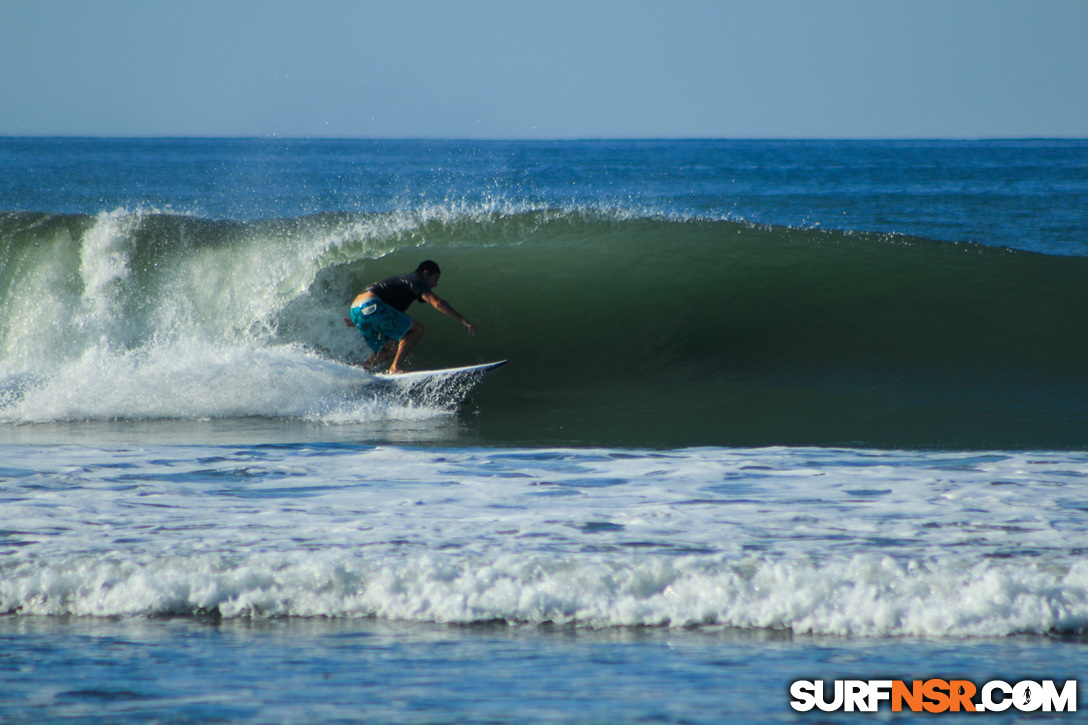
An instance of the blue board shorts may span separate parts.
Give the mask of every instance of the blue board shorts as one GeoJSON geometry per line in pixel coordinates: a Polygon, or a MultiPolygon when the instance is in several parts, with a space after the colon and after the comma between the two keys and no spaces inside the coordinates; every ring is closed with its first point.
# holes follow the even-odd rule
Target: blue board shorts
{"type": "Polygon", "coordinates": [[[361,333],[370,349],[375,353],[379,353],[388,341],[402,339],[412,324],[410,317],[376,298],[370,298],[351,308],[350,313],[352,322],[361,333]]]}

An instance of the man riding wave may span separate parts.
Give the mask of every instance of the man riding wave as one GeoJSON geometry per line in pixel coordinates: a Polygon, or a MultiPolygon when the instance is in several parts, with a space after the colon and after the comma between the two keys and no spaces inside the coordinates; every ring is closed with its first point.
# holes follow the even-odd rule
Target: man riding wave
{"type": "Polygon", "coordinates": [[[354,299],[351,308],[351,323],[358,328],[373,354],[362,364],[367,368],[377,368],[392,358],[388,373],[402,373],[405,358],[424,334],[423,326],[404,312],[413,301],[425,302],[440,312],[462,323],[473,337],[477,335],[477,327],[431,290],[438,285],[441,272],[436,262],[428,260],[421,263],[414,272],[384,279],[371,285],[354,299]]]}

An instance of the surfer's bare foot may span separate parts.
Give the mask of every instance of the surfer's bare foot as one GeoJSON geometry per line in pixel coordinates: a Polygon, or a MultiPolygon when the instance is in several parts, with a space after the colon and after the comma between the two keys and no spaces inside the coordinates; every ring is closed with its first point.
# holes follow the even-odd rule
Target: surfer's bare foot
{"type": "Polygon", "coordinates": [[[397,367],[390,367],[387,372],[387,374],[400,374],[406,372],[402,369],[397,367]]]}

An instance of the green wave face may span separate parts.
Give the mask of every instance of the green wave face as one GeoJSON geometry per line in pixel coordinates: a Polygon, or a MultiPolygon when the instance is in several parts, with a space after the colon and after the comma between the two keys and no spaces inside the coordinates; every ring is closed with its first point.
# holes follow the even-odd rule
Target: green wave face
{"type": "Polygon", "coordinates": [[[925,447],[1077,448],[1088,444],[1088,260],[894,236],[755,226],[741,223],[630,216],[587,210],[531,210],[519,213],[440,209],[425,213],[339,214],[246,223],[120,212],[95,218],[10,214],[0,216],[0,290],[7,319],[0,333],[0,361],[10,371],[45,370],[103,348],[137,353],[151,345],[219,342],[259,349],[293,346],[333,361],[357,362],[364,352],[357,334],[340,323],[351,297],[375,279],[412,269],[421,259],[434,258],[444,269],[437,292],[481,327],[478,338],[421,304],[409,309],[428,329],[412,360],[417,368],[468,364],[493,359],[512,360],[475,395],[480,434],[489,441],[608,445],[853,445],[925,447]]]}

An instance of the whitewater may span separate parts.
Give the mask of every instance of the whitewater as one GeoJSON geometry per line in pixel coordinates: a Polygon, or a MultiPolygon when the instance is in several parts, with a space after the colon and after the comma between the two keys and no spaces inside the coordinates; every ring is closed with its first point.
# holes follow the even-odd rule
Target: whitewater
{"type": "Polygon", "coordinates": [[[725,626],[862,636],[1043,634],[1082,629],[1088,621],[1088,585],[1083,557],[1084,458],[775,449],[695,449],[658,453],[585,449],[443,450],[284,445],[221,450],[153,447],[91,457],[83,449],[10,450],[6,512],[20,527],[6,532],[5,580],[0,585],[0,609],[25,615],[153,616],[214,612],[221,617],[363,617],[468,624],[482,621],[589,626],[725,626]]]}
{"type": "Polygon", "coordinates": [[[277,721],[476,722],[797,722],[787,694],[795,679],[1077,679],[1083,664],[1088,605],[1088,145],[1081,141],[917,142],[509,142],[0,139],[0,641],[0,718],[13,722],[277,721]],[[376,394],[364,384],[361,338],[343,323],[349,300],[370,281],[412,268],[425,257],[443,265],[441,294],[481,326],[478,339],[415,305],[427,331],[411,362],[419,369],[510,358],[510,363],[474,388],[440,400],[376,394]]]}

